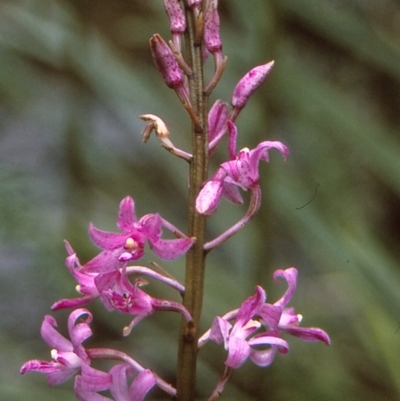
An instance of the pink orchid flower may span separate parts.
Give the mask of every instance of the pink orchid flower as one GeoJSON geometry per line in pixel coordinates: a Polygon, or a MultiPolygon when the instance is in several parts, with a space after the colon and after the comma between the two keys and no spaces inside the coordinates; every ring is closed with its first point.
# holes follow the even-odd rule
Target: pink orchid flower
{"type": "Polygon", "coordinates": [[[85,270],[88,272],[92,271],[99,272],[110,271],[122,266],[122,263],[139,259],[144,255],[144,246],[147,241],[154,253],[161,258],[169,260],[177,258],[187,252],[194,242],[194,238],[189,238],[171,224],[165,220],[158,214],[148,214],[137,220],[133,198],[128,196],[121,201],[118,215],[117,226],[123,233],[116,233],[103,231],[98,229],[91,224],[89,228],[89,234],[93,242],[103,250],[100,254],[85,265],[85,270]],[[161,239],[162,227],[165,227],[175,235],[178,239],[161,239]]]}
{"type": "Polygon", "coordinates": [[[244,301],[240,308],[229,312],[222,317],[216,317],[211,327],[199,340],[199,348],[208,340],[223,344],[228,353],[225,365],[231,368],[239,368],[249,357],[256,365],[264,367],[270,365],[274,359],[276,352],[287,353],[289,349],[287,342],[279,337],[283,333],[287,333],[309,342],[322,341],[330,346],[330,338],[324,330],[317,328],[304,328],[299,326],[302,316],[294,313],[294,308],[285,306],[290,302],[296,289],[297,275],[297,270],[292,267],[285,270],[276,270],[273,278],[283,277],[288,282],[288,288],[282,297],[273,304],[266,303],[266,292],[260,287],[256,286],[256,294],[244,301]],[[229,321],[235,319],[233,326],[229,321]]]}
{"type": "Polygon", "coordinates": [[[66,339],[56,330],[57,324],[54,318],[50,315],[46,315],[41,327],[41,335],[45,342],[52,348],[51,353],[52,361],[48,362],[39,360],[30,360],[23,365],[20,371],[23,374],[30,371],[34,371],[46,374],[49,385],[56,385],[64,382],[78,373],[82,366],[89,363],[89,359],[81,343],[93,334],[89,326],[92,319],[91,313],[85,309],[77,309],[70,314],[68,321],[68,330],[71,340],[66,339]],[[83,322],[77,323],[85,314],[87,317],[83,322]]]}

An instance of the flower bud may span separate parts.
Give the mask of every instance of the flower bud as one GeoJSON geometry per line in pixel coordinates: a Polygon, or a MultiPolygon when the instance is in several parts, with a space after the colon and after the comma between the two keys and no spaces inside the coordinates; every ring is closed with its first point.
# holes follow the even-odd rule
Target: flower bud
{"type": "Polygon", "coordinates": [[[214,54],[222,51],[222,43],[219,32],[220,28],[220,24],[218,12],[217,10],[218,0],[211,0],[205,12],[204,21],[204,42],[207,49],[210,53],[214,54]]]}
{"type": "Polygon", "coordinates": [[[248,100],[253,93],[263,82],[269,73],[273,66],[274,60],[266,64],[258,66],[249,71],[238,83],[235,88],[232,95],[231,103],[234,108],[238,110],[242,109],[246,104],[248,100]]]}
{"type": "Polygon", "coordinates": [[[184,77],[182,72],[172,51],[168,45],[162,38],[159,34],[154,34],[150,40],[150,46],[153,59],[164,80],[169,87],[176,90],[183,85],[184,81],[184,77]]]}
{"type": "Polygon", "coordinates": [[[196,209],[201,215],[208,216],[215,212],[219,204],[222,194],[223,190],[222,186],[222,182],[217,180],[211,180],[207,181],[201,190],[196,200],[196,209]]]}
{"type": "Polygon", "coordinates": [[[184,14],[178,0],[164,0],[164,7],[170,21],[170,30],[172,34],[184,34],[186,27],[186,23],[184,14]]]}

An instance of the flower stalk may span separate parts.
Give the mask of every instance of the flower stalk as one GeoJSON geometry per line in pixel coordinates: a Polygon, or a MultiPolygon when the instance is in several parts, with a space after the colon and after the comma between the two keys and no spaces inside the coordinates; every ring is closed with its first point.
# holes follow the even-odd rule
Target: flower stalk
{"type": "Polygon", "coordinates": [[[204,242],[206,221],[204,216],[200,215],[195,208],[196,199],[202,185],[207,178],[208,164],[208,133],[207,122],[208,106],[207,97],[204,93],[204,82],[201,44],[196,39],[199,28],[199,20],[192,9],[185,6],[185,12],[187,23],[187,29],[185,34],[186,52],[193,74],[189,81],[190,100],[199,124],[192,124],[192,141],[193,157],[190,164],[189,181],[189,225],[188,232],[190,237],[195,237],[196,241],[186,256],[185,285],[185,294],[183,298],[183,304],[192,316],[194,327],[189,327],[184,320],[182,324],[179,343],[177,377],[177,401],[193,401],[195,397],[197,346],[198,331],[202,307],[205,269],[205,259],[204,242]]]}

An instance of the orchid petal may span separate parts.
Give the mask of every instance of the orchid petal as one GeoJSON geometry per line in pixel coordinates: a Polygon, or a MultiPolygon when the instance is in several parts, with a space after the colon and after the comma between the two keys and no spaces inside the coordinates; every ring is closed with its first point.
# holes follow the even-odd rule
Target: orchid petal
{"type": "Polygon", "coordinates": [[[318,328],[313,328],[293,327],[282,327],[286,332],[292,335],[301,339],[309,342],[322,341],[328,345],[331,343],[329,335],[323,330],[318,328]]]}
{"type": "Polygon", "coordinates": [[[50,315],[46,315],[42,324],[41,329],[41,335],[43,339],[50,347],[63,351],[73,351],[73,347],[71,342],[64,337],[56,330],[57,324],[56,320],[50,315]]]}
{"type": "Polygon", "coordinates": [[[129,234],[125,233],[117,233],[109,232],[98,229],[90,222],[89,229],[89,235],[92,241],[98,246],[103,249],[108,250],[114,250],[120,248],[125,242],[128,237],[129,239],[129,234]]]}
{"type": "Polygon", "coordinates": [[[270,330],[276,330],[280,321],[282,313],[282,308],[278,306],[265,303],[260,309],[259,314],[264,322],[268,326],[270,330]]]}
{"type": "Polygon", "coordinates": [[[70,315],[68,319],[68,329],[72,343],[76,347],[92,335],[92,332],[89,325],[92,320],[92,314],[86,309],[81,308],[73,311],[70,315]],[[76,322],[82,318],[82,316],[86,316],[81,324],[76,322]]]}
{"type": "Polygon", "coordinates": [[[227,104],[218,99],[213,105],[210,110],[208,114],[209,143],[221,136],[222,136],[221,132],[225,129],[225,125],[227,121],[227,104]]]}
{"type": "Polygon", "coordinates": [[[115,400],[116,401],[124,401],[129,400],[129,389],[128,391],[126,372],[130,365],[124,364],[118,364],[111,368],[110,373],[112,377],[112,384],[110,388],[110,391],[115,400]]]}
{"type": "Polygon", "coordinates": [[[243,199],[238,188],[237,184],[229,181],[230,180],[227,179],[231,177],[227,177],[223,183],[223,191],[222,195],[226,198],[233,203],[238,204],[243,204],[243,199]]]}
{"type": "Polygon", "coordinates": [[[250,297],[243,302],[238,312],[236,320],[236,324],[243,326],[257,313],[264,303],[266,299],[266,294],[264,290],[260,286],[256,286],[256,294],[250,297]]]}
{"type": "Polygon", "coordinates": [[[288,284],[288,288],[284,294],[279,300],[274,303],[274,305],[282,307],[286,306],[289,302],[293,296],[296,289],[297,277],[297,269],[293,267],[283,270],[276,270],[273,275],[274,280],[278,283],[278,277],[282,277],[286,280],[288,284]]]}
{"type": "Polygon", "coordinates": [[[213,180],[213,179],[206,182],[200,192],[196,200],[196,210],[201,214],[207,216],[213,214],[216,210],[219,204],[223,191],[222,182],[218,180],[213,180]]]}
{"type": "Polygon", "coordinates": [[[226,320],[222,318],[217,316],[214,320],[210,330],[209,336],[209,340],[213,341],[218,344],[222,342],[224,342],[225,349],[227,349],[228,344],[229,332],[232,327],[232,325],[226,320]]]}
{"type": "Polygon", "coordinates": [[[161,237],[162,231],[162,220],[159,214],[155,214],[148,214],[142,217],[139,221],[139,225],[141,226],[141,230],[140,230],[150,241],[150,239],[154,241],[159,238],[161,237]]]}
{"type": "Polygon", "coordinates": [[[254,149],[250,151],[250,155],[251,163],[255,164],[262,160],[268,162],[269,160],[268,150],[274,148],[280,151],[286,161],[289,155],[289,149],[283,144],[279,141],[264,141],[257,145],[254,149]]]}
{"type": "Polygon", "coordinates": [[[171,260],[176,258],[186,253],[191,247],[195,241],[193,238],[182,238],[178,239],[174,239],[168,240],[159,239],[153,242],[149,239],[150,247],[155,254],[159,257],[166,260],[171,260]]]}
{"type": "Polygon", "coordinates": [[[95,298],[92,296],[86,296],[81,298],[65,299],[60,300],[54,303],[51,307],[52,310],[55,311],[60,309],[71,308],[81,307],[87,304],[95,298]]]}
{"type": "Polygon", "coordinates": [[[130,387],[129,392],[129,401],[142,401],[150,390],[156,383],[156,379],[153,373],[148,369],[146,369],[139,373],[137,377],[134,380],[130,387]]]}
{"type": "Polygon", "coordinates": [[[96,273],[112,271],[119,268],[121,266],[121,262],[118,260],[117,256],[114,251],[105,250],[92,259],[83,266],[82,270],[88,273],[96,273]]]}
{"type": "Polygon", "coordinates": [[[105,372],[100,371],[89,366],[83,363],[82,370],[82,375],[76,377],[75,381],[74,390],[75,394],[79,401],[109,401],[110,399],[99,394],[96,393],[99,391],[104,391],[109,389],[112,383],[112,379],[110,374],[105,372]]]}
{"type": "Polygon", "coordinates": [[[273,361],[277,350],[278,349],[274,346],[270,348],[265,350],[260,350],[252,349],[250,353],[250,358],[252,362],[261,367],[266,367],[270,365],[273,361]]]}
{"type": "Polygon", "coordinates": [[[224,363],[228,366],[235,369],[239,367],[243,364],[250,354],[251,349],[249,344],[246,340],[236,337],[229,337],[228,355],[227,359],[224,363]]]}
{"type": "Polygon", "coordinates": [[[125,232],[130,230],[134,224],[137,220],[135,212],[135,205],[133,199],[127,195],[120,203],[118,217],[117,221],[117,225],[120,230],[125,232]]]}

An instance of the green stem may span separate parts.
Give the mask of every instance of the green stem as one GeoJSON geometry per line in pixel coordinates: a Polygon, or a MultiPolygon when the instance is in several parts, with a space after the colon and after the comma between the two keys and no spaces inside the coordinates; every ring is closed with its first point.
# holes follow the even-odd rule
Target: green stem
{"type": "Polygon", "coordinates": [[[194,401],[195,395],[197,348],[197,343],[203,298],[203,292],[205,267],[204,236],[206,219],[197,213],[195,207],[195,201],[202,184],[207,179],[208,157],[208,145],[207,116],[208,110],[207,97],[204,93],[203,70],[201,47],[196,38],[196,20],[191,10],[186,9],[187,30],[185,39],[190,66],[193,72],[193,76],[189,81],[192,107],[201,126],[192,125],[192,134],[193,158],[190,165],[189,188],[189,235],[196,238],[195,244],[187,254],[186,260],[185,283],[185,294],[183,300],[183,304],[192,315],[194,327],[183,320],[180,336],[178,356],[177,383],[178,401],[194,401]]]}

